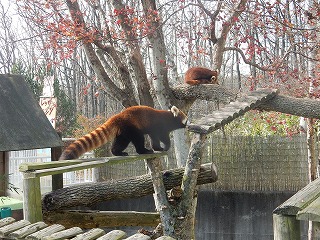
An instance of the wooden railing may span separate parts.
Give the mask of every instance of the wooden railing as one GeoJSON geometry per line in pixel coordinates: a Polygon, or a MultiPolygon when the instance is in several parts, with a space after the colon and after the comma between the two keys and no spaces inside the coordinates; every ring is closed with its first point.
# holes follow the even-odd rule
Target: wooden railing
{"type": "Polygon", "coordinates": [[[20,164],[19,170],[23,176],[23,195],[24,201],[23,206],[24,218],[32,223],[43,220],[41,199],[40,182],[40,177],[52,175],[62,174],[62,173],[86,169],[91,168],[101,167],[106,165],[115,164],[140,160],[151,159],[156,159],[167,154],[163,152],[161,153],[147,154],[141,155],[137,155],[122,157],[112,157],[96,158],[80,160],[70,160],[58,161],[42,163],[30,163],[20,164]]]}

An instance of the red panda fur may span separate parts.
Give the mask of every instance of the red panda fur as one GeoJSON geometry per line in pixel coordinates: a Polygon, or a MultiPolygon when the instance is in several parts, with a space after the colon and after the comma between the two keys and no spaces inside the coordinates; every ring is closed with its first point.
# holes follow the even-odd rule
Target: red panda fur
{"type": "Polygon", "coordinates": [[[184,77],[185,83],[186,83],[190,85],[207,84],[219,84],[218,81],[218,71],[213,71],[209,69],[201,67],[193,67],[189,69],[188,69],[186,73],[185,74],[185,79],[184,77]]]}
{"type": "Polygon", "coordinates": [[[128,155],[124,150],[131,141],[135,147],[138,154],[152,153],[153,151],[145,148],[144,135],[147,134],[150,136],[152,149],[156,151],[167,151],[170,147],[170,140],[169,133],[174,130],[186,127],[187,116],[174,105],[170,111],[159,110],[146,106],[134,106],[126,109],[110,118],[102,125],[95,130],[72,143],[64,150],[59,160],[76,159],[86,152],[99,147],[108,142],[113,141],[111,151],[114,155],[121,156],[128,155]],[[164,148],[160,147],[160,142],[164,143],[164,148]]]}

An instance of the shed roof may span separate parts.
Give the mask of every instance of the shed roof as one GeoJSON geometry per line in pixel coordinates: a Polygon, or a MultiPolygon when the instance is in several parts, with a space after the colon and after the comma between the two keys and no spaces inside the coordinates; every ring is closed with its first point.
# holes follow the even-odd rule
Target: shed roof
{"type": "Polygon", "coordinates": [[[29,149],[44,148],[62,146],[62,141],[49,121],[38,103],[34,98],[31,90],[24,79],[22,75],[6,75],[0,74],[0,151],[5,151],[29,149]]]}

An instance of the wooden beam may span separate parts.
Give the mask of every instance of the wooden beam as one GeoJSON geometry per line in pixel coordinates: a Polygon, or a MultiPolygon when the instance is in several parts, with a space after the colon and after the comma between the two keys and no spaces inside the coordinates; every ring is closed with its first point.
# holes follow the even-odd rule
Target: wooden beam
{"type": "Polygon", "coordinates": [[[33,171],[36,176],[44,176],[57,174],[67,172],[86,169],[91,168],[99,167],[110,164],[116,164],[146,159],[154,157],[158,157],[163,156],[167,154],[166,152],[157,152],[152,154],[147,154],[124,156],[105,157],[101,158],[97,158],[70,160],[66,160],[50,162],[40,163],[24,163],[19,166],[19,171],[22,172],[29,171],[33,171]]]}
{"type": "Polygon", "coordinates": [[[274,213],[278,214],[289,215],[294,215],[294,217],[297,213],[305,208],[316,199],[320,197],[320,178],[318,178],[299,191],[286,201],[275,209],[274,213]]]}
{"type": "Polygon", "coordinates": [[[49,224],[57,223],[62,225],[68,228],[75,226],[87,229],[99,227],[101,228],[106,227],[132,226],[149,226],[156,227],[160,222],[160,217],[159,213],[151,212],[122,211],[70,211],[67,210],[63,211],[52,211],[44,213],[44,221],[49,224]]]}
{"type": "Polygon", "coordinates": [[[315,221],[320,222],[320,196],[313,201],[305,208],[299,211],[296,216],[299,220],[315,221]]]}

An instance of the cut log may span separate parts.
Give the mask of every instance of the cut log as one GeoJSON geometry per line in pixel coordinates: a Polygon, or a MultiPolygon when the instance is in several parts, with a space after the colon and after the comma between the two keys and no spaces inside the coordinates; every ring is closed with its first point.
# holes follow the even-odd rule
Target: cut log
{"type": "Polygon", "coordinates": [[[98,228],[94,228],[84,233],[80,234],[73,238],[70,239],[73,240],[89,240],[100,239],[98,238],[102,236],[105,235],[105,231],[102,229],[98,228]]]}
{"type": "Polygon", "coordinates": [[[17,230],[26,226],[30,224],[30,222],[26,220],[21,220],[19,221],[11,223],[13,224],[7,225],[6,225],[0,228],[0,237],[2,238],[17,230]]]}
{"type": "MultiPolygon", "coordinates": [[[[61,189],[48,193],[43,196],[42,202],[43,212],[69,208],[77,206],[90,206],[96,203],[116,199],[133,198],[137,198],[148,195],[155,193],[154,192],[150,175],[141,175],[143,176],[121,179],[116,181],[112,180],[104,182],[80,184],[61,189]]],[[[175,186],[181,185],[182,175],[183,177],[184,168],[180,168],[164,171],[162,172],[163,179],[166,190],[169,190],[175,186]]],[[[217,175],[216,166],[212,163],[201,165],[200,173],[197,182],[198,185],[210,183],[217,181],[217,175]]]]}
{"type": "Polygon", "coordinates": [[[120,230],[114,230],[101,237],[96,240],[117,240],[124,239],[127,235],[124,231],[120,230]]]}
{"type": "Polygon", "coordinates": [[[51,224],[55,223],[60,224],[67,228],[77,226],[86,229],[94,228],[98,227],[102,228],[107,227],[132,226],[149,226],[156,227],[160,222],[160,217],[159,213],[153,212],[146,212],[124,211],[91,211],[61,210],[59,211],[52,211],[44,213],[44,219],[46,223],[51,224]]]}
{"type": "Polygon", "coordinates": [[[148,240],[152,239],[148,236],[140,233],[137,233],[125,239],[126,240],[148,240]]]}
{"type": "Polygon", "coordinates": [[[6,217],[8,218],[4,218],[0,220],[0,227],[2,227],[6,225],[8,225],[16,221],[15,220],[15,219],[11,217],[6,217]]]}
{"type": "Polygon", "coordinates": [[[20,239],[25,237],[42,229],[48,226],[46,223],[42,222],[38,222],[30,225],[28,225],[20,229],[9,234],[9,237],[13,239],[20,239]]]}
{"type": "Polygon", "coordinates": [[[68,229],[58,232],[46,237],[42,238],[42,240],[61,240],[70,238],[82,233],[83,233],[83,230],[79,227],[73,227],[69,229],[68,229]]]}
{"type": "Polygon", "coordinates": [[[39,231],[27,236],[25,239],[28,240],[39,240],[45,237],[50,236],[50,235],[63,230],[65,229],[65,227],[59,224],[54,224],[52,225],[47,227],[39,231]]]}

